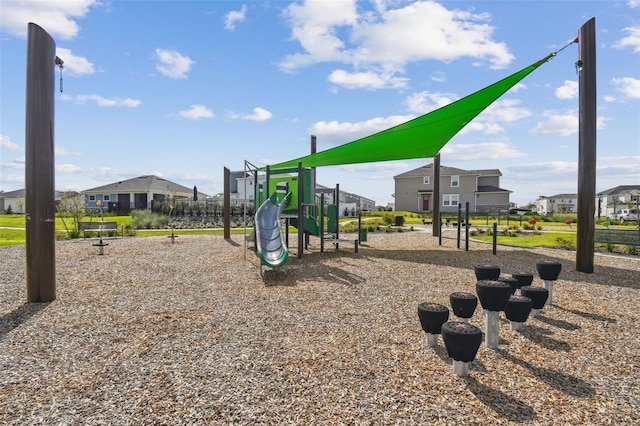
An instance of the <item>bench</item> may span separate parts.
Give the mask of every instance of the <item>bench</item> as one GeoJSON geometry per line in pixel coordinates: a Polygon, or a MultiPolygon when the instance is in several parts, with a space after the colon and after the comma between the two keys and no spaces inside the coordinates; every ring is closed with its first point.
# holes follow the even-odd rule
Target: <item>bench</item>
{"type": "Polygon", "coordinates": [[[118,226],[117,222],[113,221],[98,221],[94,222],[78,222],[78,231],[83,233],[84,238],[87,238],[87,233],[101,233],[114,232],[116,237],[118,236],[118,226]]]}
{"type": "Polygon", "coordinates": [[[640,246],[640,229],[620,229],[598,228],[594,228],[594,242],[598,243],[635,246],[640,246]]]}
{"type": "MultiPolygon", "coordinates": [[[[443,217],[443,218],[445,221],[446,226],[449,227],[450,225],[455,226],[459,225],[458,224],[458,218],[456,217],[443,217]]],[[[465,222],[463,217],[460,222],[461,227],[463,227],[465,226],[465,222]]]]}

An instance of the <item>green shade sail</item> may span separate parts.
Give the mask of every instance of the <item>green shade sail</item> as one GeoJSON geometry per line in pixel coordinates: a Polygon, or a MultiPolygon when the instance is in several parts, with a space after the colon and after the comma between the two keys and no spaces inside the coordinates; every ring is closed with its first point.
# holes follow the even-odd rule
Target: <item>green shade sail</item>
{"type": "Polygon", "coordinates": [[[314,167],[361,163],[434,157],[447,142],[466,125],[492,103],[538,67],[556,55],[554,53],[515,73],[485,88],[443,107],[409,121],[363,138],[317,153],[272,165],[272,169],[296,167],[300,161],[304,167],[314,167]]]}

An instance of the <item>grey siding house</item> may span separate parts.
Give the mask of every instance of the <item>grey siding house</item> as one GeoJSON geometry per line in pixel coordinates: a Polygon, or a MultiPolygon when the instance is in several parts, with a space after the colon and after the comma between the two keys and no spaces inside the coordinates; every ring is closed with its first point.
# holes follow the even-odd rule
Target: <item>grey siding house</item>
{"type": "Polygon", "coordinates": [[[206,199],[208,195],[200,192],[194,193],[194,189],[186,187],[156,176],[146,175],[82,191],[85,197],[85,206],[89,209],[97,209],[99,200],[102,208],[112,211],[125,212],[151,208],[154,200],[164,201],[172,199],[183,200],[193,200],[195,194],[200,199],[206,199]]]}
{"type": "Polygon", "coordinates": [[[503,209],[508,209],[510,205],[509,198],[511,191],[500,188],[500,178],[502,174],[498,169],[476,170],[465,170],[457,168],[440,166],[440,200],[434,200],[434,181],[433,164],[429,164],[393,177],[395,184],[395,210],[402,211],[427,212],[433,211],[434,202],[440,203],[440,212],[456,212],[460,203],[463,208],[468,201],[470,212],[496,212],[503,209]]]}

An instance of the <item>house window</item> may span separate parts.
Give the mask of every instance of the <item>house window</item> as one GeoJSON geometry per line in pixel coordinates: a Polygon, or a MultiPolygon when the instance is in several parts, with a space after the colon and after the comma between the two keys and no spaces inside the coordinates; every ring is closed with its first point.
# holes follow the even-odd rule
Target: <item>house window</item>
{"type": "Polygon", "coordinates": [[[425,176],[424,178],[423,176],[423,184],[425,185],[429,185],[430,183],[430,178],[429,176],[425,176]]]}
{"type": "Polygon", "coordinates": [[[96,199],[95,195],[89,195],[89,201],[95,201],[96,199]]]}
{"type": "Polygon", "coordinates": [[[459,203],[459,194],[444,194],[443,197],[443,206],[447,207],[452,206],[457,206],[459,203]]]}
{"type": "Polygon", "coordinates": [[[103,198],[104,201],[110,201],[110,195],[104,195],[103,198]]]}
{"type": "Polygon", "coordinates": [[[458,175],[455,175],[451,176],[451,187],[459,187],[459,177],[458,175]]]}

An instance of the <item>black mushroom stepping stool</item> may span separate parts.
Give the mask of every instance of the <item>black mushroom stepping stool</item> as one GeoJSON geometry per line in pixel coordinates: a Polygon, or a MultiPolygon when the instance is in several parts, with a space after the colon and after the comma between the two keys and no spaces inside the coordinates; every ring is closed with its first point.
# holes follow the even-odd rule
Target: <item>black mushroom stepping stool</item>
{"type": "Polygon", "coordinates": [[[427,345],[432,347],[438,345],[438,335],[441,334],[441,328],[444,323],[448,321],[449,315],[449,308],[441,304],[425,302],[418,305],[418,313],[422,329],[427,333],[426,338],[427,345]]]}
{"type": "Polygon", "coordinates": [[[515,277],[502,275],[498,278],[498,281],[504,282],[510,285],[511,289],[511,295],[514,295],[516,291],[520,288],[519,282],[515,277]]]}
{"type": "Polygon", "coordinates": [[[478,304],[478,300],[476,295],[466,292],[455,292],[450,294],[450,302],[454,315],[464,322],[468,322],[468,319],[472,317],[478,304]]]}
{"type": "Polygon", "coordinates": [[[449,357],[453,358],[453,373],[458,376],[463,377],[468,376],[469,367],[468,363],[474,360],[475,357],[482,341],[482,333],[480,329],[468,323],[459,321],[451,321],[442,325],[442,337],[449,357]]]}
{"type": "Polygon", "coordinates": [[[518,280],[518,289],[517,289],[515,294],[520,294],[520,288],[524,286],[530,286],[532,283],[534,278],[533,274],[528,273],[519,271],[512,273],[512,277],[518,280]]]}
{"type": "Polygon", "coordinates": [[[510,323],[510,330],[517,330],[521,329],[523,324],[528,318],[533,306],[533,303],[531,299],[527,297],[518,295],[512,295],[509,299],[505,307],[505,314],[510,323]]]}
{"type": "Polygon", "coordinates": [[[542,308],[544,307],[548,297],[549,293],[547,289],[542,287],[532,286],[525,286],[521,288],[521,295],[528,298],[532,299],[532,305],[531,316],[537,316],[542,308]]]}
{"type": "Polygon", "coordinates": [[[500,267],[493,265],[476,265],[474,268],[475,276],[478,281],[483,280],[497,280],[500,275],[500,267]]]}
{"type": "Polygon", "coordinates": [[[537,271],[540,277],[543,281],[543,287],[548,290],[548,298],[546,304],[551,305],[553,304],[553,284],[558,278],[562,268],[562,264],[558,262],[554,261],[541,261],[536,264],[537,271]]]}
{"type": "Polygon", "coordinates": [[[488,348],[497,349],[499,345],[499,312],[504,310],[505,306],[511,295],[511,286],[505,282],[494,280],[481,280],[476,283],[476,288],[480,302],[484,310],[485,340],[485,346],[488,348]]]}

